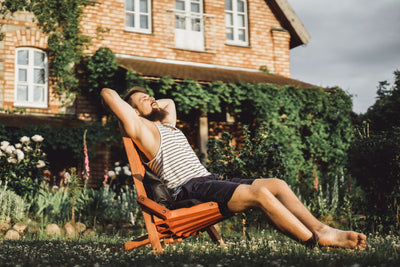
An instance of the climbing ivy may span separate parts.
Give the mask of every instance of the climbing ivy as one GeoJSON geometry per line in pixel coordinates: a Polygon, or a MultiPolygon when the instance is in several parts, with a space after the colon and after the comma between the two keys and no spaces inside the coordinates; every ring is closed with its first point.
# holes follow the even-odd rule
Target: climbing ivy
{"type": "Polygon", "coordinates": [[[282,163],[285,167],[284,178],[290,184],[306,191],[312,189],[315,176],[319,177],[319,183],[328,183],[339,174],[343,172],[347,162],[347,152],[353,137],[353,131],[351,122],[352,104],[351,97],[339,88],[322,89],[317,87],[304,89],[293,86],[278,86],[271,84],[260,84],[244,83],[238,84],[218,82],[206,83],[200,83],[192,80],[176,81],[169,77],[163,77],[156,81],[144,79],[133,71],[128,71],[127,76],[130,86],[138,85],[150,89],[150,93],[157,98],[168,97],[173,98],[176,104],[178,113],[188,114],[196,110],[201,110],[208,113],[223,113],[227,111],[231,112],[239,123],[246,125],[263,125],[267,138],[266,145],[277,147],[281,156],[282,163]]]}
{"type": "Polygon", "coordinates": [[[0,8],[0,13],[5,17],[18,11],[28,11],[33,13],[35,17],[35,21],[43,32],[48,35],[48,51],[51,64],[51,76],[56,79],[56,91],[59,96],[66,96],[67,100],[72,97],[71,93],[77,89],[78,84],[78,80],[74,73],[74,67],[81,59],[85,46],[89,44],[89,37],[83,35],[80,26],[80,19],[83,13],[84,8],[94,2],[89,0],[4,0],[0,8]]]}

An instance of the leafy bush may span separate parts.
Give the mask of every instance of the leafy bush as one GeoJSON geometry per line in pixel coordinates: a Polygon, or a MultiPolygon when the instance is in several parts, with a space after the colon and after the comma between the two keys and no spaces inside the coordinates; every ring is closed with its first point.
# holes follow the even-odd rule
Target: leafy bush
{"type": "Polygon", "coordinates": [[[7,189],[7,184],[3,185],[0,180],[0,208],[1,206],[0,213],[0,224],[9,220],[14,221],[19,221],[23,219],[26,210],[28,206],[23,199],[12,191],[7,189]]]}
{"type": "Polygon", "coordinates": [[[230,178],[236,177],[253,179],[263,177],[278,177],[285,178],[285,167],[282,155],[279,150],[275,145],[270,143],[270,141],[267,137],[268,133],[264,126],[261,126],[252,134],[248,126],[243,126],[243,145],[237,147],[232,144],[232,136],[228,133],[224,133],[221,139],[211,140],[209,145],[208,156],[209,161],[208,168],[211,172],[226,176],[230,178]]]}
{"type": "Polygon", "coordinates": [[[20,137],[20,143],[13,145],[6,141],[1,141],[0,154],[0,177],[1,181],[7,182],[9,187],[16,193],[21,196],[30,198],[35,195],[39,188],[40,183],[44,180],[44,171],[46,167],[46,155],[41,148],[43,137],[39,135],[35,135],[30,138],[26,136],[20,137]]]}
{"type": "Polygon", "coordinates": [[[400,225],[400,221],[398,217],[400,210],[400,183],[399,179],[400,175],[400,128],[395,128],[390,131],[372,132],[367,136],[362,136],[354,141],[349,154],[351,170],[352,175],[356,178],[357,182],[366,193],[367,204],[364,211],[369,215],[370,223],[375,223],[381,227],[385,226],[389,231],[391,226],[399,229],[400,225]]]}

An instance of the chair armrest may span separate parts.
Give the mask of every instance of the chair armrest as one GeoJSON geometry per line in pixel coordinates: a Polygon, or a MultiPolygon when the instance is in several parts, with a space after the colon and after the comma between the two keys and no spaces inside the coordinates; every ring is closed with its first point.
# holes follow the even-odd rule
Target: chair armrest
{"type": "Polygon", "coordinates": [[[141,206],[142,204],[142,208],[149,210],[150,212],[163,219],[167,219],[170,215],[170,210],[157,203],[149,198],[148,198],[144,196],[139,196],[137,200],[137,201],[141,206]]]}

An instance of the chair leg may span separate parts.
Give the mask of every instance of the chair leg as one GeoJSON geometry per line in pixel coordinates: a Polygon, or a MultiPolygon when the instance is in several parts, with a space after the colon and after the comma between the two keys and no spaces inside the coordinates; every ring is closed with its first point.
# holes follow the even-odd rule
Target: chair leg
{"type": "Polygon", "coordinates": [[[148,233],[148,238],[152,248],[155,255],[161,254],[164,252],[163,251],[159,235],[155,225],[152,219],[152,215],[144,211],[142,211],[145,223],[146,228],[148,233]]]}
{"type": "Polygon", "coordinates": [[[213,225],[209,227],[206,230],[213,242],[217,244],[223,245],[225,244],[222,238],[219,234],[218,232],[213,225]]]}

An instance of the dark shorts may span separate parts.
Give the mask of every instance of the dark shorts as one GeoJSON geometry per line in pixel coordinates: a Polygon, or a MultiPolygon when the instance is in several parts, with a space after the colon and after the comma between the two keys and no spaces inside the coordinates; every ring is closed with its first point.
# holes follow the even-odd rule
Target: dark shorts
{"type": "Polygon", "coordinates": [[[245,179],[235,178],[227,180],[221,180],[218,176],[214,175],[211,175],[202,177],[193,178],[181,186],[181,190],[176,198],[179,202],[180,200],[193,199],[197,199],[204,202],[213,201],[219,203],[219,209],[222,215],[227,216],[231,216],[233,213],[228,209],[227,204],[231,198],[236,188],[241,184],[252,184],[255,179],[245,179]]]}

